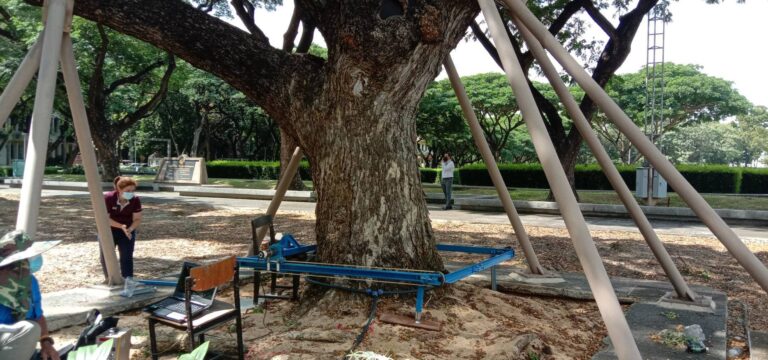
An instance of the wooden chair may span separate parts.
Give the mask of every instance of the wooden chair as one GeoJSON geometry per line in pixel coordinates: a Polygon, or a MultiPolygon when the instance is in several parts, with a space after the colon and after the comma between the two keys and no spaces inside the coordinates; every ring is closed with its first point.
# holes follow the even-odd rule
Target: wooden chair
{"type": "Polygon", "coordinates": [[[239,285],[239,266],[235,257],[232,256],[212,264],[199,266],[190,269],[190,275],[185,280],[185,307],[187,316],[185,322],[181,323],[150,315],[148,318],[151,353],[152,360],[158,359],[158,351],[156,341],[155,327],[157,324],[164,325],[187,332],[189,339],[189,352],[196,348],[195,336],[198,336],[198,344],[205,342],[205,332],[234,320],[236,325],[238,358],[242,360],[244,355],[239,285]],[[230,282],[232,283],[234,298],[233,304],[217,300],[214,301],[211,307],[194,317],[188,315],[191,311],[191,299],[193,291],[198,292],[210,290],[222,286],[230,282]]]}
{"type": "MultiPolygon", "coordinates": [[[[281,285],[277,285],[277,273],[271,273],[270,294],[266,294],[260,295],[261,272],[254,270],[254,305],[259,298],[280,299],[285,299],[298,300],[298,292],[300,285],[300,275],[292,275],[292,285],[288,286],[281,285]],[[275,294],[277,288],[291,289],[293,294],[289,297],[275,294]]],[[[257,233],[259,228],[263,226],[269,226],[269,246],[277,242],[276,235],[273,225],[273,217],[270,215],[263,215],[255,218],[251,221],[252,235],[252,245],[254,256],[258,253],[261,246],[262,239],[259,239],[257,233]]]]}

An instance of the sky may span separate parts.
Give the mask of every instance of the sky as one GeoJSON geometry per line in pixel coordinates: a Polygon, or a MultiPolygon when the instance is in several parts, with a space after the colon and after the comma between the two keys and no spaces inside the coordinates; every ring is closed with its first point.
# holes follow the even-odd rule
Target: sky
{"type": "MultiPolygon", "coordinates": [[[[763,37],[768,35],[765,17],[768,12],[768,0],[748,0],[743,4],[738,4],[736,0],[722,0],[723,4],[709,5],[703,0],[681,0],[672,2],[670,9],[673,15],[672,22],[666,25],[665,61],[669,62],[701,65],[704,73],[733,82],[736,89],[754,104],[768,106],[768,92],[764,88],[768,82],[768,73],[764,68],[768,62],[768,47],[763,37]]],[[[460,76],[489,72],[502,72],[477,41],[462,41],[451,54],[460,76]]],[[[273,12],[257,11],[256,22],[269,38],[273,47],[281,47],[283,34],[289,22],[293,7],[291,1],[283,1],[287,4],[273,12]]],[[[647,29],[645,21],[640,27],[632,45],[632,52],[617,73],[629,73],[637,71],[646,64],[647,29]]],[[[607,36],[594,27],[589,36],[599,40],[606,40],[607,36]]],[[[604,12],[615,24],[618,20],[612,14],[604,12]]],[[[315,43],[322,43],[319,33],[315,38],[315,43]]],[[[437,79],[446,78],[443,72],[437,79]]],[[[236,25],[240,20],[234,19],[236,25]]]]}

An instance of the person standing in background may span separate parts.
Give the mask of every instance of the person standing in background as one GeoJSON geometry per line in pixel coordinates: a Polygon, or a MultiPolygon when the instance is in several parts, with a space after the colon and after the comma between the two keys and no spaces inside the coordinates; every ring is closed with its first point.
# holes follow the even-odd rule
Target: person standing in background
{"type": "Polygon", "coordinates": [[[445,205],[443,208],[444,210],[448,210],[452,209],[451,200],[452,202],[452,192],[453,174],[455,167],[453,162],[449,153],[444,153],[441,164],[442,171],[441,180],[441,186],[446,200],[445,205]]]}

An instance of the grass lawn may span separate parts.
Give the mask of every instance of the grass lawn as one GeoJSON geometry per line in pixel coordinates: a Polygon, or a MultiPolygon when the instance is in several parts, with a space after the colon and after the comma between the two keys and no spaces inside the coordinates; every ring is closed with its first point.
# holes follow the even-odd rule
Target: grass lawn
{"type": "MultiPolygon", "coordinates": [[[[720,209],[768,210],[768,197],[729,195],[701,194],[704,198],[713,208],[720,209]]],[[[580,202],[584,203],[607,204],[622,205],[618,195],[612,191],[579,191],[580,202]]],[[[509,190],[510,195],[513,200],[546,201],[549,190],[543,189],[515,188],[509,190]]],[[[454,189],[453,193],[460,195],[496,195],[496,188],[460,188],[454,189]]],[[[669,192],[669,207],[688,207],[686,203],[675,193],[669,192]]],[[[439,185],[425,185],[425,191],[429,193],[441,193],[442,191],[439,185]]],[[[658,206],[666,206],[666,201],[658,203],[658,206]]]]}
{"type": "MultiPolygon", "coordinates": [[[[728,195],[721,195],[703,194],[704,199],[714,208],[756,210],[768,210],[768,197],[763,197],[728,195]]],[[[209,184],[214,185],[253,189],[273,189],[276,185],[277,180],[259,180],[210,178],[209,184]]],[[[581,203],[611,204],[622,205],[618,195],[611,191],[579,191],[581,203]]],[[[508,190],[513,200],[543,201],[547,200],[548,190],[544,189],[515,188],[508,190]]],[[[458,186],[452,192],[457,195],[496,195],[495,187],[484,188],[469,188],[458,186]]],[[[85,175],[58,174],[54,175],[45,175],[45,180],[85,182],[85,175]]],[[[675,193],[669,193],[669,207],[687,207],[680,197],[675,193]]],[[[442,191],[438,184],[426,184],[423,189],[428,193],[441,193],[442,191]]],[[[155,175],[134,175],[135,179],[140,182],[152,182],[155,175]]],[[[308,190],[313,190],[312,181],[303,181],[308,190]]],[[[667,206],[665,201],[658,206],[667,206]]]]}

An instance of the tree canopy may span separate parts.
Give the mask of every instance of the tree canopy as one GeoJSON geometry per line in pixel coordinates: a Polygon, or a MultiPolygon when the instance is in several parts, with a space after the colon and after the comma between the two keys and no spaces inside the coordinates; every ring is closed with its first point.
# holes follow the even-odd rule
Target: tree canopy
{"type": "MultiPolygon", "coordinates": [[[[655,132],[663,138],[666,134],[688,126],[709,122],[716,122],[745,113],[752,107],[751,103],[734,88],[732,82],[708,75],[698,65],[665,63],[664,68],[664,93],[663,124],[655,132]]],[[[640,128],[645,128],[646,112],[646,69],[642,68],[635,73],[617,75],[606,86],[608,92],[640,128]]],[[[610,123],[603,113],[599,113],[594,122],[603,142],[609,145],[623,162],[632,163],[638,159],[637,153],[631,153],[631,143],[610,123]]]]}

